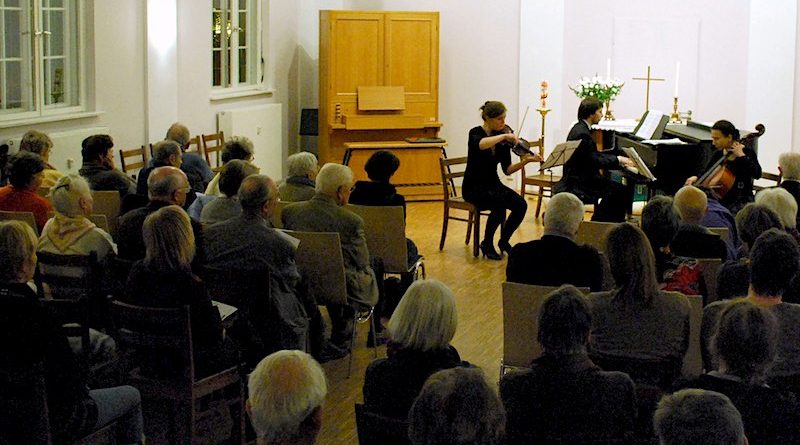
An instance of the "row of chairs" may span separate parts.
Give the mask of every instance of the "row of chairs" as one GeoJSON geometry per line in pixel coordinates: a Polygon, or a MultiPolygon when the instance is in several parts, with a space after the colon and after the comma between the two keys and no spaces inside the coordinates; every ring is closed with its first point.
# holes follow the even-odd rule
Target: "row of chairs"
{"type": "MultiPolygon", "coordinates": [[[[222,163],[220,154],[225,142],[223,131],[217,133],[205,134],[191,138],[189,142],[189,147],[186,152],[199,154],[205,157],[207,163],[215,173],[221,169],[222,163]]],[[[126,173],[135,172],[147,166],[149,158],[152,157],[153,144],[149,144],[149,150],[143,145],[138,148],[119,150],[121,162],[121,170],[126,173]]]]}
{"type": "MultiPolygon", "coordinates": [[[[118,191],[92,191],[93,205],[93,214],[88,218],[99,227],[112,235],[116,235],[121,208],[121,199],[118,191]]],[[[18,220],[30,224],[38,236],[38,229],[32,212],[0,211],[0,220],[18,220]]],[[[43,187],[38,190],[39,195],[45,197],[49,196],[49,188],[43,187]]]]}

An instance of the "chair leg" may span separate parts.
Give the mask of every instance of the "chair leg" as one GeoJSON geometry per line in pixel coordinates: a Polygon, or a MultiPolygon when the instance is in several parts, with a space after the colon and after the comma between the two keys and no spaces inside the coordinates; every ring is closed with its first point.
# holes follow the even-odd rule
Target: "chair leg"
{"type": "Polygon", "coordinates": [[[474,223],[474,229],[473,252],[473,256],[478,258],[479,254],[479,249],[480,239],[479,235],[480,229],[480,212],[476,210],[475,214],[474,223]]]}
{"type": "Polygon", "coordinates": [[[449,208],[445,203],[444,208],[443,222],[442,229],[442,233],[440,239],[439,251],[443,250],[446,238],[447,231],[449,219],[449,208]]]}
{"type": "Polygon", "coordinates": [[[353,317],[353,325],[350,346],[349,362],[348,369],[348,373],[347,378],[350,378],[352,372],[352,368],[354,351],[356,332],[358,321],[357,322],[358,315],[358,311],[356,310],[353,317]]]}
{"type": "Polygon", "coordinates": [[[469,246],[473,223],[474,215],[479,213],[478,209],[474,212],[470,212],[468,217],[467,219],[468,225],[465,240],[465,244],[469,246]]]}
{"type": "Polygon", "coordinates": [[[375,311],[373,311],[370,317],[371,332],[373,333],[373,346],[372,346],[374,358],[377,359],[378,357],[377,351],[378,347],[378,343],[377,332],[375,328],[375,311]]]}
{"type": "Polygon", "coordinates": [[[524,169],[523,172],[523,176],[521,181],[521,185],[520,194],[523,199],[525,199],[526,191],[526,184],[524,174],[524,169]]]}
{"type": "Polygon", "coordinates": [[[538,198],[535,216],[537,219],[539,216],[543,198],[544,196],[544,191],[542,186],[539,186],[538,194],[538,198]]]}

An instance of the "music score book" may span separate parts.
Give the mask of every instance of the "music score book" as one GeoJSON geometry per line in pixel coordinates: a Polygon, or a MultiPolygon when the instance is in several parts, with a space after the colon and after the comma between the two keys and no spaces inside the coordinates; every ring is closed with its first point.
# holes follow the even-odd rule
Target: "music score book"
{"type": "Polygon", "coordinates": [[[644,162],[638,153],[634,148],[630,147],[622,147],[621,150],[625,153],[627,157],[631,159],[636,165],[635,169],[636,169],[635,173],[644,177],[651,181],[655,181],[656,177],[652,173],[648,167],[644,162]]]}

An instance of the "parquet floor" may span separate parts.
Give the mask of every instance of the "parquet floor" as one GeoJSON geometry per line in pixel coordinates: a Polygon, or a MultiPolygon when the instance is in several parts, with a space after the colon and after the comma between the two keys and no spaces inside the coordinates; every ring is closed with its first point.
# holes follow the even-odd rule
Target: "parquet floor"
{"type": "MultiPolygon", "coordinates": [[[[490,381],[497,382],[499,375],[499,363],[502,353],[502,311],[501,284],[505,277],[506,260],[496,261],[473,257],[470,246],[464,244],[466,224],[451,220],[446,244],[443,251],[438,250],[442,221],[442,202],[437,202],[423,203],[408,203],[407,236],[415,241],[425,258],[427,277],[441,280],[453,290],[456,296],[459,319],[458,328],[453,343],[458,350],[462,358],[482,368],[490,381]]],[[[357,327],[358,337],[354,351],[352,377],[347,378],[348,358],[324,364],[329,384],[329,392],[324,411],[324,421],[318,444],[325,445],[357,444],[354,414],[354,403],[362,401],[362,388],[365,369],[373,358],[373,350],[365,347],[368,326],[362,325],[357,327]]],[[[533,218],[536,200],[528,198],[529,209],[524,221],[512,240],[512,244],[539,238],[543,231],[541,221],[533,218]]],[[[378,349],[378,357],[385,356],[385,346],[378,349]]]]}

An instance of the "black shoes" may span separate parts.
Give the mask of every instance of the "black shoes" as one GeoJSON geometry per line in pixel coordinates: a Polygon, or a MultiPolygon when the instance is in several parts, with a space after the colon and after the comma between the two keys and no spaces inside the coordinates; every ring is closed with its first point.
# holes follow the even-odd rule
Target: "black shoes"
{"type": "Polygon", "coordinates": [[[338,347],[332,343],[328,342],[316,356],[315,359],[320,363],[325,363],[330,361],[339,359],[345,357],[349,354],[349,350],[346,348],[342,348],[338,347]]]}
{"type": "Polygon", "coordinates": [[[510,253],[512,246],[509,242],[504,240],[500,240],[498,243],[498,246],[501,254],[505,252],[506,255],[510,253]]]}
{"type": "Polygon", "coordinates": [[[479,246],[483,256],[491,260],[500,260],[502,259],[501,255],[497,253],[491,241],[487,242],[488,241],[482,241],[479,246]]]}

